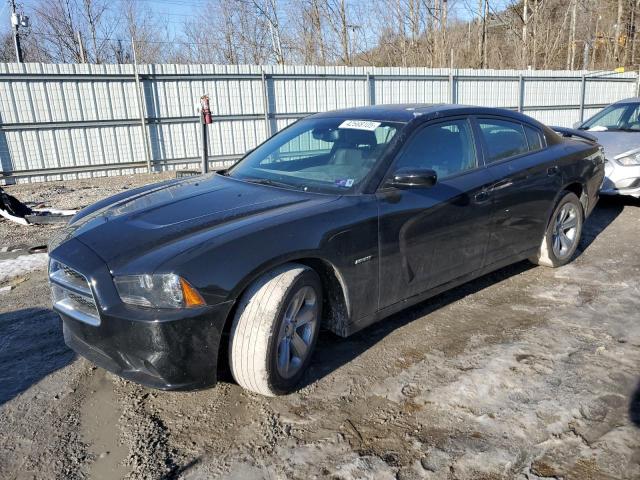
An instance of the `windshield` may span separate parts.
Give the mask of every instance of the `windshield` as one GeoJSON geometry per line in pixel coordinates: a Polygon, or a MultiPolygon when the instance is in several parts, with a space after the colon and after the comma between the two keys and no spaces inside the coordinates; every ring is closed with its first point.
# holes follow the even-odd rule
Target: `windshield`
{"type": "Polygon", "coordinates": [[[403,124],[390,122],[337,118],[308,118],[300,121],[272,137],[252,152],[227,172],[229,176],[246,181],[324,193],[350,193],[358,187],[372,170],[391,141],[403,124]]]}
{"type": "Polygon", "coordinates": [[[604,109],[582,125],[579,129],[594,131],[640,131],[640,103],[623,104],[612,105],[604,109]]]}

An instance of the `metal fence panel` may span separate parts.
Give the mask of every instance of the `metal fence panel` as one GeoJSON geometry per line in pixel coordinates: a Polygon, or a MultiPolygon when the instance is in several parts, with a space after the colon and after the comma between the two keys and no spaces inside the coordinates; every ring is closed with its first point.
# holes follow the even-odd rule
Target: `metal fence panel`
{"type": "Polygon", "coordinates": [[[637,94],[638,80],[636,73],[503,70],[493,70],[363,67],[180,65],[143,65],[138,67],[141,83],[140,106],[134,65],[102,65],[0,64],[0,182],[56,180],[101,175],[115,175],[146,171],[146,141],[153,170],[192,168],[198,166],[200,137],[197,114],[200,95],[209,94],[214,123],[209,128],[209,160],[213,168],[226,165],[297,119],[315,112],[374,104],[403,103],[460,103],[517,109],[545,123],[568,126],[591,115],[608,103],[637,94]]]}

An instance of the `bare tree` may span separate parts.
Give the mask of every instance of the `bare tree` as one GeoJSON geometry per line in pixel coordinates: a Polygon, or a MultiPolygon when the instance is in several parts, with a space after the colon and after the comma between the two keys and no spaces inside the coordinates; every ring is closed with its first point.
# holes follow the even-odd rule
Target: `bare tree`
{"type": "Polygon", "coordinates": [[[118,26],[117,19],[110,14],[109,7],[110,3],[106,0],[49,0],[35,5],[34,10],[36,14],[34,30],[35,34],[41,37],[43,45],[50,53],[52,58],[64,62],[79,62],[83,60],[80,44],[80,39],[86,39],[84,51],[87,60],[91,63],[102,63],[110,59],[111,47],[110,43],[112,34],[118,26]]]}
{"type": "Polygon", "coordinates": [[[460,67],[503,68],[574,68],[610,69],[622,65],[636,69],[639,62],[636,45],[640,0],[508,0],[433,0],[377,0],[371,3],[352,0],[210,0],[202,15],[196,15],[181,27],[169,29],[161,14],[154,14],[151,4],[133,0],[33,0],[33,31],[23,38],[28,60],[41,59],[60,62],[131,62],[131,42],[133,38],[140,62],[219,63],[231,64],[298,63],[329,65],[359,65],[443,67],[455,64],[460,67]]]}
{"type": "Polygon", "coordinates": [[[122,36],[113,47],[116,53],[116,62],[121,63],[130,63],[133,57],[130,47],[132,40],[135,44],[137,59],[138,63],[160,63],[170,56],[173,43],[168,32],[164,31],[160,21],[151,11],[141,11],[140,3],[133,0],[122,0],[121,12],[122,16],[122,36]]]}
{"type": "Polygon", "coordinates": [[[282,44],[282,39],[283,35],[279,18],[277,4],[277,0],[252,0],[252,4],[259,14],[267,23],[271,40],[272,53],[277,64],[285,64],[285,56],[282,44]]]}

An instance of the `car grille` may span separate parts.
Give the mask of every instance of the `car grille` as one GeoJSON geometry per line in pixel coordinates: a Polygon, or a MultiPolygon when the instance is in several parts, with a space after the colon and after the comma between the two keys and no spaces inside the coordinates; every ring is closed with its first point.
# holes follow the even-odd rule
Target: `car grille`
{"type": "Polygon", "coordinates": [[[51,260],[49,267],[49,276],[51,284],[53,306],[55,310],[79,321],[95,326],[100,325],[100,318],[96,304],[90,284],[85,276],[73,269],[56,260],[51,260]]]}

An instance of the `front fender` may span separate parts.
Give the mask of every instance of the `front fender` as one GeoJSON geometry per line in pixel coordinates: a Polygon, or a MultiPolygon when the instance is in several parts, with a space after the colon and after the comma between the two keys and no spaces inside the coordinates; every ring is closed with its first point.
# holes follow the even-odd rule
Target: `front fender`
{"type": "Polygon", "coordinates": [[[196,248],[192,248],[165,262],[158,270],[178,272],[202,293],[207,303],[214,304],[237,300],[248,285],[261,275],[283,263],[298,262],[314,267],[321,264],[331,268],[344,293],[349,319],[353,321],[375,312],[378,306],[378,233],[377,206],[372,196],[343,197],[335,202],[318,206],[312,210],[270,219],[264,222],[258,220],[232,232],[222,238],[215,236],[215,228],[211,233],[211,238],[203,239],[196,248]]]}

